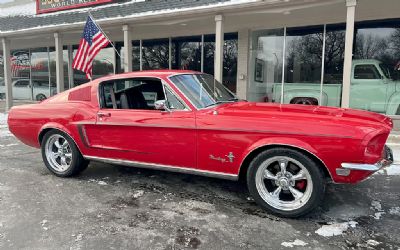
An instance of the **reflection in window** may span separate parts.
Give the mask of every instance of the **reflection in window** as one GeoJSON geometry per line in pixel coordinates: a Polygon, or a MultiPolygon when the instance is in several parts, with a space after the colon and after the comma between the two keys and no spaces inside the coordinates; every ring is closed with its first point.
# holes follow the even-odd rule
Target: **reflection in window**
{"type": "Polygon", "coordinates": [[[274,30],[265,30],[253,32],[252,37],[251,56],[250,65],[249,82],[250,86],[248,92],[248,99],[251,101],[272,102],[270,101],[280,102],[280,98],[282,77],[283,43],[284,41],[284,29],[276,29],[274,30]]]}
{"type": "Polygon", "coordinates": [[[285,83],[315,83],[320,84],[322,58],[323,36],[323,29],[322,25],[317,27],[297,28],[288,28],[286,36],[286,54],[285,77],[285,83]]]}
{"type": "Polygon", "coordinates": [[[200,35],[195,37],[180,37],[172,39],[172,56],[173,54],[172,63],[172,68],[175,69],[201,71],[201,39],[200,35]]]}
{"type": "Polygon", "coordinates": [[[380,74],[374,65],[356,65],[354,69],[354,78],[357,79],[380,79],[380,74]]]}
{"type": "Polygon", "coordinates": [[[143,70],[160,69],[168,69],[169,67],[169,40],[167,39],[160,39],[158,40],[144,40],[142,43],[142,54],[143,56],[142,61],[143,59],[142,64],[143,70]]]}
{"type": "Polygon", "coordinates": [[[55,81],[50,87],[49,82],[50,81],[49,74],[49,55],[48,48],[46,47],[44,48],[37,48],[31,50],[31,80],[33,88],[32,91],[33,99],[38,101],[43,100],[49,97],[52,93],[56,86],[55,81]]]}
{"type": "Polygon", "coordinates": [[[363,109],[390,115],[400,114],[400,98],[395,97],[400,94],[396,89],[396,83],[400,78],[400,21],[389,20],[391,21],[375,21],[356,23],[354,54],[354,58],[353,63],[355,67],[354,78],[352,82],[350,93],[350,108],[356,108],[363,109]]]}
{"type": "MultiPolygon", "coordinates": [[[[224,36],[224,41],[223,64],[223,78],[222,83],[231,91],[235,93],[236,91],[237,71],[237,67],[238,37],[237,33],[226,33],[224,36]]],[[[214,64],[215,42],[215,35],[204,35],[204,61],[203,65],[204,71],[202,72],[214,75],[214,64]]]]}
{"type": "Polygon", "coordinates": [[[341,104],[341,87],[343,79],[343,66],[344,62],[345,42],[345,25],[327,25],[326,30],[325,50],[324,73],[324,79],[322,88],[321,99],[318,105],[329,106],[334,106],[339,107],[341,104]]]}
{"type": "MultiPolygon", "coordinates": [[[[50,78],[51,86],[56,86],[56,54],[54,46],[49,48],[50,64],[50,78]]],[[[64,88],[65,90],[69,89],[68,64],[68,50],[66,46],[64,46],[63,49],[63,60],[64,88]]]]}

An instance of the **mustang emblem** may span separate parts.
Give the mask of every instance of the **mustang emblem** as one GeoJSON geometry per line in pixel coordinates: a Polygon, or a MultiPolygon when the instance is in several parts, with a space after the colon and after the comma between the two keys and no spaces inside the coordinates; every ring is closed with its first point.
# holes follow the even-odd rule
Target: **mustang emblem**
{"type": "Polygon", "coordinates": [[[209,157],[211,160],[216,160],[221,162],[224,163],[228,161],[232,164],[235,157],[232,152],[229,152],[229,154],[224,156],[226,157],[226,158],[214,156],[213,154],[210,154],[209,157]]]}

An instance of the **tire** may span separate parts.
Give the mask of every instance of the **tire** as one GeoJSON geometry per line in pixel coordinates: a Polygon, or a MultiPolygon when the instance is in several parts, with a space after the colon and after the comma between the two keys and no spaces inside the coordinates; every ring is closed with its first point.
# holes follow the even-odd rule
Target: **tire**
{"type": "Polygon", "coordinates": [[[51,130],[44,135],[41,145],[41,151],[43,160],[47,168],[55,175],[59,177],[68,177],[77,175],[83,171],[88,167],[89,161],[84,159],[82,155],[74,142],[69,135],[61,131],[53,129],[55,130],[51,130]]]}
{"type": "Polygon", "coordinates": [[[39,94],[37,95],[36,96],[36,101],[42,101],[46,99],[47,97],[43,94],[39,94]]]}
{"type": "Polygon", "coordinates": [[[325,192],[325,182],[322,172],[317,163],[306,155],[296,150],[285,148],[275,148],[264,151],[254,158],[250,164],[247,173],[247,183],[250,194],[259,205],[266,210],[281,217],[288,217],[293,218],[305,215],[313,210],[322,202],[325,192]],[[286,172],[281,171],[286,168],[286,172]]]}
{"type": "Polygon", "coordinates": [[[297,98],[293,98],[290,102],[290,104],[294,104],[311,105],[318,105],[318,100],[314,98],[308,97],[295,97],[297,98]]]}

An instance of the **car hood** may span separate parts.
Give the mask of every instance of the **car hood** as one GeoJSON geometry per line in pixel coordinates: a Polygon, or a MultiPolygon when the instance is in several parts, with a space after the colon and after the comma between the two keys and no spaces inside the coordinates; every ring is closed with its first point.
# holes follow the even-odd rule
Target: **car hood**
{"type": "Polygon", "coordinates": [[[316,133],[320,134],[339,135],[362,138],[367,134],[373,132],[382,132],[389,133],[392,128],[392,120],[387,116],[376,113],[366,111],[331,107],[287,104],[283,104],[248,102],[238,102],[216,106],[212,112],[216,113],[221,116],[231,117],[240,123],[238,126],[259,130],[267,130],[273,132],[286,132],[291,133],[295,132],[309,134],[316,133]]]}

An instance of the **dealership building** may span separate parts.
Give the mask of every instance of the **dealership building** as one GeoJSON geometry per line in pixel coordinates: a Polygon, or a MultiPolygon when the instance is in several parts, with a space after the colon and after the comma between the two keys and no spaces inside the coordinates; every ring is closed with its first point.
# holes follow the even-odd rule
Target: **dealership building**
{"type": "Polygon", "coordinates": [[[116,47],[105,47],[95,58],[93,72],[95,78],[115,73],[154,69],[185,69],[199,71],[211,74],[241,98],[251,101],[303,104],[358,108],[391,115],[395,118],[400,112],[400,85],[395,86],[400,74],[400,0],[186,0],[35,0],[0,0],[0,98],[5,99],[7,108],[11,107],[16,99],[39,100],[86,82],[85,73],[72,69],[72,60],[76,53],[86,19],[90,13],[116,47]]]}

